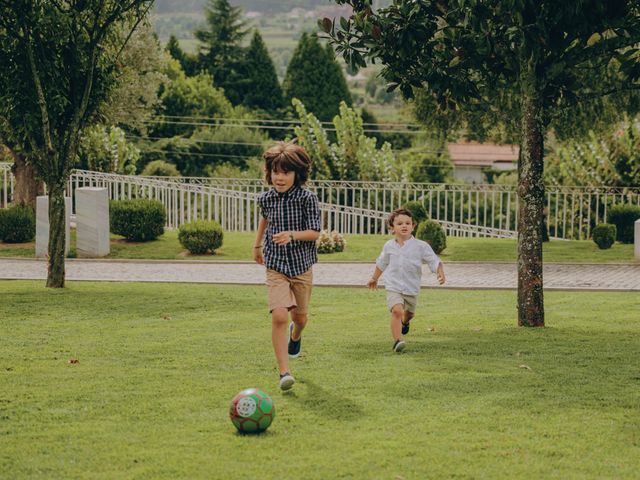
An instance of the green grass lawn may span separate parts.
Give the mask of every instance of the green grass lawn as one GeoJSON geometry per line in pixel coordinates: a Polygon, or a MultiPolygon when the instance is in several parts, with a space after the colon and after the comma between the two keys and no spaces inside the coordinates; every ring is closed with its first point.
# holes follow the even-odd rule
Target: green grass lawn
{"type": "Polygon", "coordinates": [[[636,478],[640,467],[640,375],[638,359],[640,348],[639,297],[634,293],[546,293],[547,329],[516,328],[515,292],[425,291],[404,354],[392,354],[383,292],[349,289],[316,288],[301,357],[291,363],[299,383],[286,395],[278,391],[264,288],[208,285],[87,283],[69,282],[66,290],[45,290],[42,282],[0,281],[0,478],[169,478],[293,478],[316,479],[341,478],[419,479],[428,478],[636,478]],[[259,436],[238,435],[228,418],[229,401],[239,390],[258,386],[273,395],[277,413],[270,430],[259,436]]]}
{"type": "MultiPolygon", "coordinates": [[[[234,260],[251,261],[252,249],[256,234],[243,232],[225,232],[223,245],[215,255],[197,256],[189,255],[179,243],[176,230],[167,230],[164,235],[155,241],[143,243],[130,243],[117,236],[112,236],[111,253],[107,258],[118,259],[149,259],[164,260],[168,259],[201,260],[234,260]]],[[[633,245],[616,243],[610,250],[599,250],[593,241],[552,241],[544,244],[544,261],[549,262],[611,263],[634,263],[633,245]]],[[[444,262],[451,261],[515,262],[517,255],[516,240],[506,239],[476,238],[462,238],[448,237],[447,246],[441,257],[444,262]]],[[[346,235],[347,247],[345,252],[319,255],[320,261],[374,261],[379,254],[385,241],[392,236],[372,235],[346,235]]],[[[34,243],[12,245],[0,243],[0,257],[33,257],[35,250],[34,243]]],[[[72,229],[72,255],[74,255],[75,231],[72,229]]]]}

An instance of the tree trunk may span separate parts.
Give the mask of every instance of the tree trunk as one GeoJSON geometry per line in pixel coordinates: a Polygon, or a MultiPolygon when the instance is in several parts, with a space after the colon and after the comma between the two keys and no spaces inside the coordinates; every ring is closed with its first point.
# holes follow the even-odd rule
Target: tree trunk
{"type": "Polygon", "coordinates": [[[49,218],[48,273],[46,286],[53,288],[64,288],[65,278],[65,252],[66,230],[65,220],[64,181],[53,185],[49,185],[49,218]]]}
{"type": "Polygon", "coordinates": [[[530,77],[531,81],[524,81],[522,96],[522,137],[520,161],[518,171],[518,197],[519,201],[518,224],[518,325],[544,327],[542,240],[542,218],[544,203],[543,156],[544,131],[542,117],[543,111],[542,102],[536,88],[533,72],[530,77]]]}
{"type": "Polygon", "coordinates": [[[12,172],[15,178],[15,188],[12,201],[15,204],[27,204],[32,206],[35,211],[36,205],[36,196],[44,194],[44,183],[36,179],[33,167],[20,155],[13,153],[14,163],[12,167],[12,172]]]}

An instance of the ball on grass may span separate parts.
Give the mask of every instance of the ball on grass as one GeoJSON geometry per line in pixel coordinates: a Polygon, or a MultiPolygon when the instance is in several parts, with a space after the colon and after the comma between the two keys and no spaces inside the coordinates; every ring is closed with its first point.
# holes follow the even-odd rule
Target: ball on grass
{"type": "Polygon", "coordinates": [[[275,407],[270,396],[261,390],[254,388],[251,388],[240,391],[232,400],[230,410],[230,418],[235,427],[242,433],[257,433],[265,431],[271,424],[275,416],[275,407]]]}

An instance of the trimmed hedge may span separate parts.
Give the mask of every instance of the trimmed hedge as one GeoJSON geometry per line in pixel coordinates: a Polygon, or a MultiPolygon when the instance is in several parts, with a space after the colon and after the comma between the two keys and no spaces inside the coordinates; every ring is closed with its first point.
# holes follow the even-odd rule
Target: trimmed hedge
{"type": "Polygon", "coordinates": [[[597,244],[598,248],[603,249],[609,249],[615,243],[617,229],[615,225],[611,224],[598,224],[592,231],[592,237],[593,241],[597,244]]]}
{"type": "Polygon", "coordinates": [[[416,237],[430,244],[435,253],[440,254],[446,247],[446,235],[441,225],[437,222],[433,220],[425,220],[418,225],[416,232],[416,237]]]}
{"type": "Polygon", "coordinates": [[[222,246],[223,240],[223,230],[221,226],[218,222],[201,220],[180,225],[178,238],[182,246],[187,249],[193,254],[204,254],[208,252],[215,253],[216,250],[222,246]]]}
{"type": "Polygon", "coordinates": [[[34,239],[36,231],[36,224],[35,213],[32,207],[28,205],[15,205],[5,209],[0,209],[0,241],[8,243],[20,243],[29,242],[34,239]]]}
{"type": "Polygon", "coordinates": [[[616,225],[617,231],[617,240],[623,243],[634,243],[634,224],[636,220],[640,219],[640,206],[628,205],[613,205],[608,211],[608,223],[616,225]]]}
{"type": "Polygon", "coordinates": [[[401,207],[411,212],[415,223],[417,225],[424,221],[428,219],[428,215],[426,210],[424,206],[421,202],[417,201],[410,201],[401,207]]]}
{"type": "Polygon", "coordinates": [[[112,233],[123,236],[130,241],[149,241],[155,239],[164,233],[164,228],[166,221],[166,214],[164,206],[160,201],[145,199],[133,199],[129,200],[116,200],[110,202],[110,229],[112,233]]]}

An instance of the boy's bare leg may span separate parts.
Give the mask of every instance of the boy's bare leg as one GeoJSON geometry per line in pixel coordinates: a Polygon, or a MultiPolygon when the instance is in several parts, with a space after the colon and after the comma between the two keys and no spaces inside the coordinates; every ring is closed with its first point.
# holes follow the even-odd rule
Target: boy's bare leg
{"type": "Polygon", "coordinates": [[[272,311],[272,342],[280,374],[282,374],[289,371],[288,362],[288,353],[287,349],[288,341],[287,325],[288,321],[288,310],[285,308],[277,308],[272,311]]]}
{"type": "Polygon", "coordinates": [[[391,313],[391,320],[390,325],[392,337],[396,341],[401,339],[402,321],[404,314],[404,310],[403,305],[397,304],[392,307],[391,313]]]}
{"type": "Polygon", "coordinates": [[[403,323],[407,323],[414,317],[414,313],[409,311],[405,311],[404,314],[404,316],[403,323]]]}
{"type": "Polygon", "coordinates": [[[300,314],[292,312],[291,317],[294,324],[292,335],[292,340],[297,341],[301,338],[301,334],[307,323],[308,319],[308,314],[300,314]]]}

